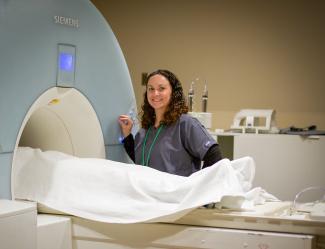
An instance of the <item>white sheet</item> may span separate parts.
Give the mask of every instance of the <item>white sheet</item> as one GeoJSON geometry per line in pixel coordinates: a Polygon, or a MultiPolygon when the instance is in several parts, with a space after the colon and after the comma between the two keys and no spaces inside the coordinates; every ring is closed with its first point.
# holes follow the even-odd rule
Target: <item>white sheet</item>
{"type": "MultiPolygon", "coordinates": [[[[197,172],[188,177],[183,177],[169,174],[147,167],[101,159],[85,158],[79,158],[53,151],[42,152],[41,150],[23,147],[16,150],[14,165],[14,198],[24,199],[34,201],[51,208],[73,215],[97,221],[113,223],[159,222],[174,221],[193,209],[212,202],[219,202],[223,196],[243,196],[247,198],[253,180],[255,169],[254,161],[249,157],[242,158],[231,162],[227,159],[223,159],[214,165],[197,172]]],[[[254,193],[254,198],[261,198],[254,193]]]]}

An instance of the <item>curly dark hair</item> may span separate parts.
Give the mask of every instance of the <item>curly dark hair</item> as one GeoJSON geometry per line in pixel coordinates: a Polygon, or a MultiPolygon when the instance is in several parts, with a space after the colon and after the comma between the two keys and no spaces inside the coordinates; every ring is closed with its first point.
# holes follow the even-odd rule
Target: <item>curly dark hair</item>
{"type": "MultiPolygon", "coordinates": [[[[147,76],[146,81],[146,86],[147,86],[149,79],[153,76],[158,74],[164,76],[169,82],[172,88],[172,92],[170,102],[165,113],[161,124],[168,125],[175,123],[182,114],[188,112],[188,107],[186,103],[181,83],[176,76],[171,72],[167,70],[162,69],[158,69],[147,76]]],[[[155,122],[155,112],[149,103],[147,97],[147,88],[144,94],[144,103],[142,104],[140,116],[142,128],[147,129],[151,126],[153,126],[155,122]]]]}

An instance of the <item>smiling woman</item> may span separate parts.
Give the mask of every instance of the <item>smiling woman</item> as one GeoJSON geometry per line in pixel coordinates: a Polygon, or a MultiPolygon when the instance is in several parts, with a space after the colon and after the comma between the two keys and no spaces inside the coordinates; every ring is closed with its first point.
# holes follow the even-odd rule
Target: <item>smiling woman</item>
{"type": "Polygon", "coordinates": [[[167,108],[171,99],[172,88],[168,80],[163,76],[159,74],[158,74],[151,76],[147,84],[147,98],[150,105],[154,110],[156,116],[154,125],[156,128],[160,126],[161,121],[163,120],[163,116],[166,111],[167,108]]]}
{"type": "Polygon", "coordinates": [[[142,106],[141,121],[142,127],[133,139],[131,132],[133,122],[131,118],[126,115],[120,115],[119,121],[124,138],[124,146],[129,156],[135,163],[154,168],[161,171],[183,176],[188,176],[201,169],[203,160],[203,167],[209,166],[220,160],[222,157],[216,142],[207,131],[203,125],[196,119],[187,114],[188,110],[181,83],[177,77],[170,71],[160,69],[149,74],[146,80],[146,90],[144,93],[144,102],[142,106]]]}

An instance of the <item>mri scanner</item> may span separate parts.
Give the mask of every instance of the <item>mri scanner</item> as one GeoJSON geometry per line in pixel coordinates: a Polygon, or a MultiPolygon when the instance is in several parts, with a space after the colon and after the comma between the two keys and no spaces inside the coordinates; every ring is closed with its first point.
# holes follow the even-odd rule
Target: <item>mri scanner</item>
{"type": "MultiPolygon", "coordinates": [[[[120,132],[117,121],[118,115],[124,112],[135,118],[137,112],[135,98],[127,66],[117,40],[105,20],[89,0],[0,0],[0,168],[0,234],[5,234],[9,227],[15,225],[16,237],[20,229],[25,229],[23,233],[36,230],[37,242],[28,243],[34,238],[32,233],[23,248],[53,248],[215,248],[316,248],[324,248],[325,221],[320,219],[312,219],[305,215],[291,217],[281,214],[289,207],[288,203],[272,203],[263,205],[253,212],[229,212],[200,208],[173,223],[131,224],[108,224],[60,214],[35,214],[36,203],[25,203],[15,200],[12,177],[14,170],[15,152],[18,146],[28,146],[45,150],[55,150],[81,157],[105,158],[122,162],[130,162],[120,142],[120,132]],[[25,211],[37,218],[37,229],[32,228],[36,223],[29,220],[30,227],[23,226],[24,220],[8,220],[10,216],[17,218],[17,205],[25,211]],[[8,219],[2,223],[2,217],[8,219]],[[26,208],[20,207],[27,204],[26,208]]],[[[0,239],[1,248],[11,248],[12,237],[3,235],[0,239]]]]}
{"type": "Polygon", "coordinates": [[[11,182],[12,164],[17,146],[28,146],[56,150],[82,157],[93,157],[108,158],[119,161],[125,161],[127,157],[119,140],[120,132],[116,121],[119,113],[128,113],[132,115],[136,112],[136,106],[134,94],[128,70],[122,52],[114,35],[102,16],[89,1],[61,0],[29,1],[1,0],[0,10],[1,40],[0,38],[1,59],[0,76],[1,74],[0,103],[0,162],[1,166],[0,197],[5,198],[12,198],[11,182]]]}

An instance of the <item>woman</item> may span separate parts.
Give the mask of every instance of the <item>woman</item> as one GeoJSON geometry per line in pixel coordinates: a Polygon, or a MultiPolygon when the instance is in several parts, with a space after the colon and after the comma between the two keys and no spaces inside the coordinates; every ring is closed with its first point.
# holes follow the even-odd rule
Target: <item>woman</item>
{"type": "Polygon", "coordinates": [[[147,77],[146,88],[144,95],[144,101],[142,108],[141,123],[142,127],[136,135],[134,140],[131,130],[133,125],[132,120],[126,115],[120,115],[119,122],[124,138],[124,146],[131,159],[137,164],[149,166],[155,169],[173,174],[184,176],[188,176],[201,169],[201,162],[203,161],[203,167],[210,166],[222,158],[218,145],[200,122],[196,119],[187,114],[188,110],[180,81],[177,78],[173,73],[167,70],[158,70],[153,72],[147,77]]]}

